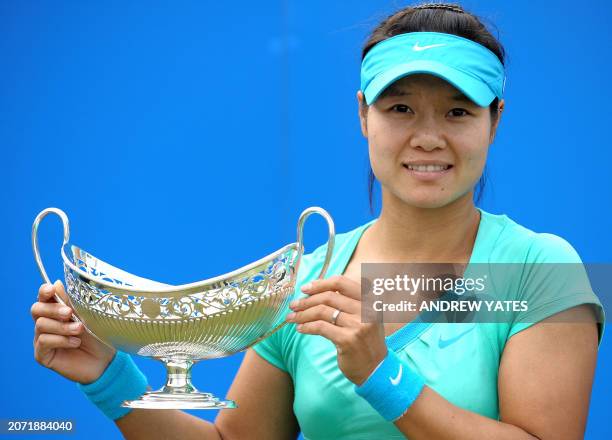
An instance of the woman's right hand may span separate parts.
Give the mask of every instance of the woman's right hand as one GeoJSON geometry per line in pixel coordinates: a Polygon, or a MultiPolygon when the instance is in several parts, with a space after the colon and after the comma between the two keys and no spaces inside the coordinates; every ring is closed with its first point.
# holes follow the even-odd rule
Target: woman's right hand
{"type": "Polygon", "coordinates": [[[115,350],[107,346],[99,341],[83,328],[83,324],[71,321],[72,308],[61,305],[54,299],[54,292],[63,300],[65,304],[70,304],[61,282],[57,281],[54,285],[48,284],[41,285],[38,295],[38,300],[31,308],[31,313],[35,323],[34,346],[34,356],[37,362],[71,380],[84,384],[92,383],[100,377],[115,355],[115,350]]]}

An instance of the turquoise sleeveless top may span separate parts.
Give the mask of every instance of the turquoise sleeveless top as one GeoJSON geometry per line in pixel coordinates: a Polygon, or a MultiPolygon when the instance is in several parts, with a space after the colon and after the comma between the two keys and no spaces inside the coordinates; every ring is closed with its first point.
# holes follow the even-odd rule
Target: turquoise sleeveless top
{"type": "MultiPolygon", "coordinates": [[[[497,385],[499,364],[507,340],[518,332],[549,316],[580,304],[593,304],[598,314],[600,343],[603,332],[604,312],[600,301],[590,288],[583,289],[559,282],[558,294],[551,300],[546,298],[546,310],[530,322],[465,324],[459,323],[432,323],[413,321],[386,337],[387,345],[424,378],[427,385],[455,405],[493,419],[499,419],[497,385]]],[[[268,338],[253,346],[255,352],[272,364],[290,375],[295,386],[293,409],[305,439],[363,440],[368,439],[402,439],[406,437],[391,423],[386,421],[363,399],[355,393],[354,386],[338,368],[334,343],[318,335],[306,335],[296,332],[294,324],[287,324],[268,338]]],[[[578,254],[566,241],[552,234],[535,233],[519,225],[504,215],[493,215],[480,210],[481,218],[470,263],[581,263],[578,254]]],[[[343,273],[365,229],[374,223],[375,219],[349,232],[337,235],[332,259],[327,276],[343,273]]],[[[300,289],[301,285],[318,276],[324,260],[326,245],[302,258],[297,277],[295,298],[305,296],[300,289]]],[[[538,299],[535,295],[530,300],[537,303],[538,299]]],[[[526,283],[524,276],[517,283],[526,283]]]]}

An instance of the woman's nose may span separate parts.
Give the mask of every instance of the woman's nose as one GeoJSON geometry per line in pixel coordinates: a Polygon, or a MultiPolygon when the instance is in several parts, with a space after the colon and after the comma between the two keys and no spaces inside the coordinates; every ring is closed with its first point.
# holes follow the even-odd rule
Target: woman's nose
{"type": "Polygon", "coordinates": [[[412,148],[421,149],[425,151],[431,151],[437,149],[442,149],[446,147],[446,142],[441,132],[434,127],[428,127],[424,128],[416,128],[416,130],[411,137],[410,141],[410,145],[412,148]]]}
{"type": "Polygon", "coordinates": [[[423,149],[421,150],[428,151],[444,148],[446,146],[446,142],[442,127],[440,125],[439,121],[437,121],[435,113],[428,112],[430,113],[421,113],[413,123],[410,128],[412,134],[410,140],[410,145],[414,148],[423,149]]]}

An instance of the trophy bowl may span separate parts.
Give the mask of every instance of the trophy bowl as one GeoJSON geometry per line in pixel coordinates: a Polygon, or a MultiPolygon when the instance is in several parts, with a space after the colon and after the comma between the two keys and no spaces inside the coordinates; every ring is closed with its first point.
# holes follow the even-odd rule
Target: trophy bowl
{"type": "MultiPolygon", "coordinates": [[[[334,244],[335,232],[332,218],[323,208],[311,207],[301,213],[297,226],[297,242],[289,244],[261,259],[226,274],[198,282],[175,286],[136,276],[108,264],[69,242],[70,234],[68,216],[59,208],[47,208],[39,213],[32,226],[32,243],[35,259],[44,281],[50,283],[39,252],[37,231],[40,221],[49,214],[56,214],[62,219],[64,233],[61,254],[64,266],[66,292],[74,312],[71,320],[84,323],[85,330],[106,345],[128,353],[157,359],[164,363],[167,370],[166,384],[159,391],[148,391],[138,399],[123,402],[122,406],[134,408],[167,409],[215,409],[236,408],[236,403],[230,400],[222,400],[209,393],[199,391],[191,384],[191,368],[197,361],[228,356],[242,351],[264,339],[285,325],[285,317],[294,292],[298,268],[304,249],[302,237],[304,222],[313,212],[323,216],[328,224],[328,239],[325,260],[319,278],[324,277],[330,262],[334,244]]],[[[56,295],[55,299],[63,305],[63,300],[56,295]]]]}

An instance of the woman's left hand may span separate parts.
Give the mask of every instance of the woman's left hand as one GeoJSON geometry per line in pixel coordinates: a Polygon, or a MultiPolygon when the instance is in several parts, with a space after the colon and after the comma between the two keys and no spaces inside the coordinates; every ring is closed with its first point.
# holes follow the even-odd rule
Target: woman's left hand
{"type": "Polygon", "coordinates": [[[342,275],[338,275],[325,279],[318,279],[302,286],[302,290],[308,297],[292,302],[289,307],[295,312],[287,315],[286,321],[297,324],[297,331],[301,333],[323,336],[333,342],[337,349],[338,366],[345,376],[356,385],[361,385],[386,356],[387,352],[385,341],[384,326],[380,323],[361,323],[361,284],[342,275]],[[331,320],[336,309],[341,311],[334,326],[331,320]]]}

